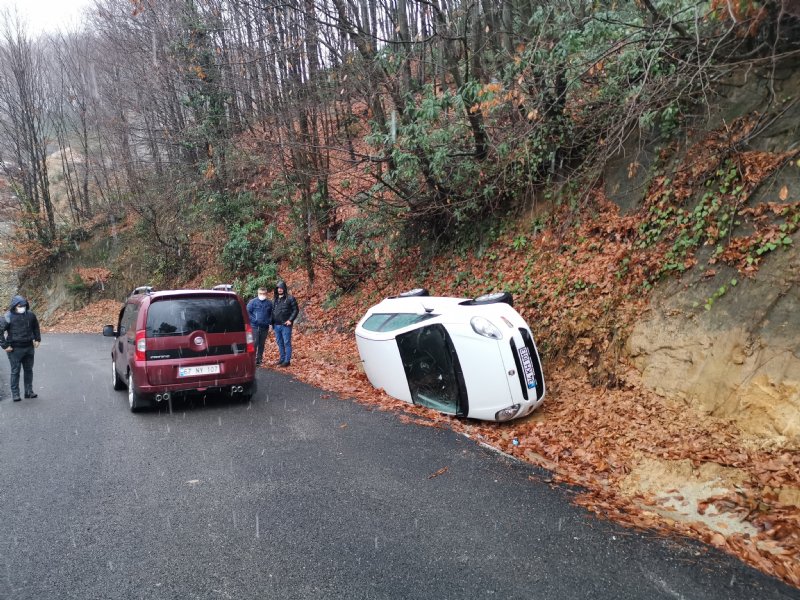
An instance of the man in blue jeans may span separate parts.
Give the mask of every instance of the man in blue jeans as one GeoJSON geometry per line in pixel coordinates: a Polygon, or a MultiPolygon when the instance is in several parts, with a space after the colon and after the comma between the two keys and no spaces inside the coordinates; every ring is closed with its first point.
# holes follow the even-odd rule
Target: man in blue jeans
{"type": "Polygon", "coordinates": [[[259,287],[257,297],[250,300],[247,305],[247,309],[253,331],[254,342],[256,349],[256,366],[259,366],[262,362],[265,344],[272,319],[273,303],[267,296],[267,289],[263,287],[259,287]]]}
{"type": "Polygon", "coordinates": [[[33,370],[35,349],[39,346],[41,339],[39,324],[36,315],[32,312],[26,299],[16,294],[12,299],[10,309],[0,321],[0,345],[7,354],[10,362],[10,383],[13,402],[21,401],[19,386],[20,370],[24,372],[24,398],[34,398],[38,396],[33,390],[33,370]]]}
{"type": "Polygon", "coordinates": [[[279,360],[276,364],[281,367],[286,367],[290,366],[292,351],[291,343],[292,327],[298,315],[298,306],[295,298],[288,293],[288,288],[285,282],[281,281],[276,286],[273,302],[273,310],[272,314],[273,322],[273,327],[279,351],[279,360]]]}

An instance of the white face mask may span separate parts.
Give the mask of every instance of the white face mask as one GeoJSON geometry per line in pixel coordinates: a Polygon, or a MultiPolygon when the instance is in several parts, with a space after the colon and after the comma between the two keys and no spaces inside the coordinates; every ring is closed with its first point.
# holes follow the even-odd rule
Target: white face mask
{"type": "Polygon", "coordinates": [[[18,314],[22,314],[25,313],[26,309],[26,307],[24,306],[17,306],[15,309],[18,314]]]}
{"type": "Polygon", "coordinates": [[[259,294],[258,297],[260,300],[264,300],[266,299],[266,295],[264,294],[259,294]]]}

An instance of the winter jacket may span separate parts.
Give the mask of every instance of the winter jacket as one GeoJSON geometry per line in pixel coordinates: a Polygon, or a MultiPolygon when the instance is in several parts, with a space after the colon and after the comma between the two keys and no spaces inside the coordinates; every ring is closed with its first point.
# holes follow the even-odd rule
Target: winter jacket
{"type": "Polygon", "coordinates": [[[297,317],[299,312],[297,303],[294,297],[289,294],[288,288],[285,283],[280,282],[276,288],[273,300],[273,310],[272,314],[273,324],[283,325],[287,320],[293,324],[297,317]],[[285,291],[283,297],[279,297],[277,291],[278,287],[282,287],[285,291]]]}
{"type": "Polygon", "coordinates": [[[251,324],[253,327],[268,328],[272,322],[273,304],[269,299],[261,300],[257,297],[252,299],[251,299],[247,305],[247,309],[250,319],[251,324]]]}
{"type": "Polygon", "coordinates": [[[35,314],[30,310],[28,302],[21,296],[16,295],[12,299],[10,309],[0,321],[0,346],[4,349],[10,347],[30,347],[35,342],[41,342],[41,335],[38,320],[35,314]],[[22,314],[18,314],[15,310],[17,306],[25,306],[27,310],[22,314]]]}

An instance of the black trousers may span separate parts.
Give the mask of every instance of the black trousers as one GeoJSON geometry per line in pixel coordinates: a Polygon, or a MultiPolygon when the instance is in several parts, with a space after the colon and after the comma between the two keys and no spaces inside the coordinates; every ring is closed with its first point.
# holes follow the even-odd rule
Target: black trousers
{"type": "Polygon", "coordinates": [[[16,346],[12,346],[13,350],[8,355],[10,363],[10,382],[12,398],[21,398],[19,387],[20,370],[24,371],[24,386],[25,394],[29,394],[33,392],[33,372],[35,349],[31,346],[24,347],[16,346]]]}
{"type": "Polygon", "coordinates": [[[253,330],[254,342],[256,350],[256,364],[260,364],[262,361],[265,344],[267,337],[268,337],[269,327],[263,327],[253,326],[253,330]]]}

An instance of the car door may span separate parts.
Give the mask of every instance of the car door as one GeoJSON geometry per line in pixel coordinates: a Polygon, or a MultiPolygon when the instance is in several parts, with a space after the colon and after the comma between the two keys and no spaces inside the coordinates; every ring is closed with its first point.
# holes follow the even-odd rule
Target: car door
{"type": "Polygon", "coordinates": [[[461,365],[449,334],[442,324],[428,325],[399,335],[396,339],[411,393],[413,402],[448,414],[466,416],[468,409],[468,402],[461,365]]]}
{"type": "Polygon", "coordinates": [[[120,318],[119,333],[117,340],[117,352],[119,358],[117,362],[118,371],[121,371],[121,376],[125,378],[127,371],[127,367],[132,359],[135,342],[135,322],[138,311],[138,304],[128,302],[125,306],[120,318]]]}

